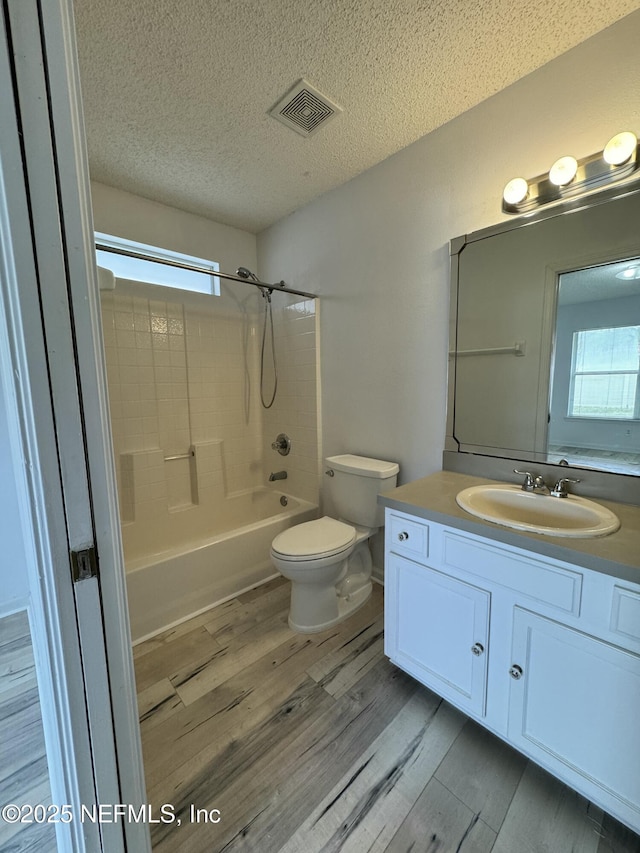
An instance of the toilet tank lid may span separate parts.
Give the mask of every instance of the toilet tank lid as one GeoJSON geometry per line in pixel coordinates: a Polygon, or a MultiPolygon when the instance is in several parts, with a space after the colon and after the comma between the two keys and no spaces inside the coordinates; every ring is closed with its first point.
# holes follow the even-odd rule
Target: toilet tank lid
{"type": "Polygon", "coordinates": [[[339,471],[350,473],[355,473],[363,476],[382,479],[390,478],[398,474],[399,470],[398,464],[391,462],[349,454],[326,457],[326,463],[332,468],[339,471]]]}

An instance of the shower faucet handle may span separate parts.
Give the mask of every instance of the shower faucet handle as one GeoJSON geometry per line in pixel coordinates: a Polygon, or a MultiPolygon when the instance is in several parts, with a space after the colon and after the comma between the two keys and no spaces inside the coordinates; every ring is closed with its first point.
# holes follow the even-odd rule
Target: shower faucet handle
{"type": "Polygon", "coordinates": [[[276,439],[271,445],[272,449],[276,450],[279,454],[284,456],[288,455],[291,449],[291,441],[289,437],[284,433],[279,433],[276,439]]]}

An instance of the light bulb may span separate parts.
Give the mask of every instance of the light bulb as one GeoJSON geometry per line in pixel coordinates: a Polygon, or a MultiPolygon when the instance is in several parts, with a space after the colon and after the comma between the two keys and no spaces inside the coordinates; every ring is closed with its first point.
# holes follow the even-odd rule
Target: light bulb
{"type": "Polygon", "coordinates": [[[503,198],[505,203],[514,205],[523,201],[526,197],[528,193],[528,182],[523,178],[518,177],[511,180],[506,184],[503,193],[503,198]]]}
{"type": "Polygon", "coordinates": [[[564,186],[570,183],[574,178],[577,172],[578,164],[576,159],[571,156],[564,156],[557,160],[552,166],[549,172],[549,180],[554,184],[558,186],[564,186]]]}
{"type": "Polygon", "coordinates": [[[637,145],[637,137],[631,132],[621,132],[610,139],[603,151],[603,158],[609,165],[618,166],[623,164],[628,161],[636,149],[637,145]]]}
{"type": "Polygon", "coordinates": [[[640,279],[640,265],[636,264],[628,267],[622,271],[616,274],[616,278],[624,280],[635,280],[640,279]]]}

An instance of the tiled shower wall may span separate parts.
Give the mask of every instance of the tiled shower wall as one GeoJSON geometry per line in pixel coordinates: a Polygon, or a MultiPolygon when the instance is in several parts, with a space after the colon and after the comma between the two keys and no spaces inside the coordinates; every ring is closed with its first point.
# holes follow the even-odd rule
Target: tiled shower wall
{"type": "MultiPolygon", "coordinates": [[[[316,327],[319,320],[319,303],[315,300],[295,301],[281,294],[275,297],[274,326],[278,372],[278,385],[276,398],[272,408],[263,410],[263,450],[266,475],[271,471],[288,470],[288,479],[282,490],[314,502],[318,500],[318,482],[322,452],[318,426],[320,413],[319,408],[319,337],[316,327]],[[272,449],[271,444],[281,431],[291,438],[292,445],[290,454],[284,457],[272,449]]],[[[265,396],[268,403],[273,387],[273,371],[268,368],[265,372],[265,396]]],[[[270,351],[265,347],[265,364],[271,366],[270,351]]],[[[259,321],[258,337],[261,342],[263,317],[259,321]]]]}
{"type": "MultiPolygon", "coordinates": [[[[122,528],[134,527],[150,548],[158,550],[158,526],[165,514],[182,513],[188,539],[193,533],[192,515],[215,512],[216,503],[235,493],[267,484],[269,471],[286,469],[289,478],[270,487],[316,502],[318,494],[318,417],[316,367],[316,315],[314,301],[294,302],[285,294],[273,295],[274,321],[279,378],[277,398],[272,408],[264,411],[259,399],[261,337],[264,317],[264,301],[258,290],[241,285],[224,285],[219,298],[119,280],[115,290],[101,292],[104,340],[122,528]],[[282,458],[269,446],[281,430],[290,433],[294,452],[282,458]]],[[[269,337],[265,349],[265,396],[270,399],[273,379],[269,337]]],[[[125,552],[133,529],[125,537],[125,552]]]]}

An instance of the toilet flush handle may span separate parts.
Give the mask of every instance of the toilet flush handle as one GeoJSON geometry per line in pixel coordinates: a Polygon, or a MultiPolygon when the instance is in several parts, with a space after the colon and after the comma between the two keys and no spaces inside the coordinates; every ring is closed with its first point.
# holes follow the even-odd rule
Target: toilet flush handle
{"type": "Polygon", "coordinates": [[[329,468],[325,471],[326,475],[330,477],[334,477],[335,475],[335,474],[334,470],[329,468]]]}

